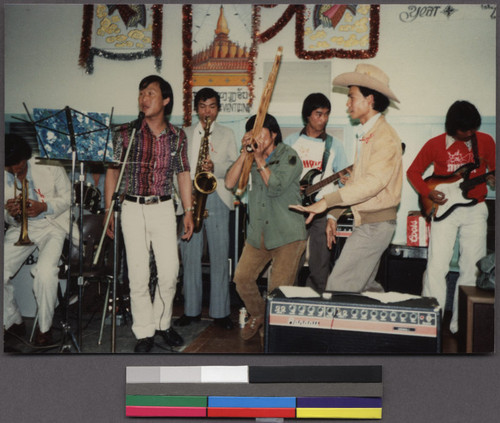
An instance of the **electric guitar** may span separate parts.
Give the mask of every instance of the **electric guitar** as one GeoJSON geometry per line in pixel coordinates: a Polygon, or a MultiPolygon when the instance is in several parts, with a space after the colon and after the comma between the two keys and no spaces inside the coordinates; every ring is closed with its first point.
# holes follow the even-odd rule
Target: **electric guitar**
{"type": "Polygon", "coordinates": [[[317,183],[313,183],[314,179],[323,172],[316,169],[312,169],[306,173],[300,182],[300,186],[304,188],[301,190],[303,197],[302,204],[305,206],[311,205],[315,202],[315,198],[318,192],[323,188],[330,183],[333,183],[337,181],[343,176],[351,172],[353,165],[352,165],[324,179],[317,183]]]}
{"type": "Polygon", "coordinates": [[[429,189],[443,192],[448,201],[445,204],[439,205],[435,203],[427,197],[420,196],[420,204],[423,215],[429,220],[439,221],[444,219],[452,213],[457,207],[470,206],[477,204],[478,200],[467,197],[468,192],[477,185],[486,182],[486,178],[490,175],[495,175],[495,170],[476,177],[469,179],[470,170],[470,165],[466,164],[458,169],[453,173],[446,176],[432,175],[424,179],[429,189]]]}

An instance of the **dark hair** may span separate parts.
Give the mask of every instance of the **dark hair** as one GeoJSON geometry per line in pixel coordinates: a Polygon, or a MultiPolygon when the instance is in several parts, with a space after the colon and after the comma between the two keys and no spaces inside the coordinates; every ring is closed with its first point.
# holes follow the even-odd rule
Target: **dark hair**
{"type": "MultiPolygon", "coordinates": [[[[263,125],[263,127],[268,129],[272,133],[276,134],[276,137],[273,144],[277,145],[282,142],[282,136],[280,128],[278,123],[276,119],[270,114],[266,114],[263,125]]],[[[248,119],[245,126],[246,132],[252,130],[256,119],[256,115],[254,115],[248,119]]]]}
{"type": "Polygon", "coordinates": [[[169,103],[165,106],[164,111],[164,115],[166,119],[171,113],[173,108],[174,100],[173,91],[171,85],[161,77],[156,75],[149,75],[141,80],[139,86],[139,90],[143,90],[153,83],[158,83],[162,94],[162,99],[170,98],[169,103]]]}
{"type": "Polygon", "coordinates": [[[328,98],[324,94],[320,93],[313,93],[308,95],[305,99],[303,103],[302,112],[302,118],[305,124],[307,124],[308,119],[311,115],[313,111],[319,108],[326,108],[331,112],[331,104],[328,98]]]}
{"type": "Polygon", "coordinates": [[[199,102],[201,101],[205,101],[212,98],[215,98],[217,103],[217,109],[220,110],[221,106],[220,96],[214,89],[210,88],[204,88],[202,89],[196,93],[194,100],[194,106],[195,110],[197,110],[199,102]]]}
{"type": "Polygon", "coordinates": [[[361,93],[364,97],[368,97],[369,95],[373,95],[374,99],[374,103],[373,108],[378,112],[382,113],[389,107],[390,101],[388,97],[381,93],[372,89],[366,87],[358,86],[361,93]]]}
{"type": "Polygon", "coordinates": [[[451,105],[447,113],[445,123],[446,133],[451,136],[455,136],[458,130],[464,131],[473,130],[477,130],[481,125],[481,117],[476,107],[468,101],[457,101],[451,105]]]}
{"type": "Polygon", "coordinates": [[[18,135],[14,134],[5,134],[5,167],[15,165],[19,163],[23,160],[29,160],[32,155],[32,148],[24,138],[18,135]]]}

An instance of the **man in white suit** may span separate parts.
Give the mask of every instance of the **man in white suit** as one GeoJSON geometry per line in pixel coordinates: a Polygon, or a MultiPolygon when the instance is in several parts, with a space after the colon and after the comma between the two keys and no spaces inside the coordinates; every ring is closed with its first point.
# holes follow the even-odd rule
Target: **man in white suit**
{"type": "Polygon", "coordinates": [[[35,249],[39,249],[38,260],[34,271],[33,289],[38,309],[38,328],[34,341],[36,346],[45,346],[53,344],[51,328],[57,296],[59,261],[65,238],[69,231],[70,215],[71,184],[63,167],[36,163],[29,145],[21,136],[6,134],[5,139],[5,157],[4,190],[6,201],[4,207],[4,219],[9,226],[4,237],[4,331],[23,336],[25,332],[25,326],[14,298],[14,289],[11,279],[35,249]],[[21,230],[21,224],[19,220],[21,209],[18,199],[13,197],[15,183],[18,188],[24,180],[28,180],[28,199],[26,211],[28,219],[28,233],[33,245],[16,246],[21,230]]]}
{"type": "Polygon", "coordinates": [[[199,118],[199,123],[184,129],[188,139],[188,156],[191,169],[191,179],[195,178],[201,144],[206,134],[206,119],[210,119],[209,138],[209,155],[202,164],[202,170],[211,172],[217,180],[217,190],[207,196],[206,207],[208,215],[203,221],[202,229],[198,233],[194,233],[190,240],[181,243],[181,248],[183,267],[183,280],[185,304],[183,315],[173,323],[178,326],[188,326],[191,322],[200,320],[202,304],[202,258],[204,233],[206,233],[210,258],[210,299],[209,316],[214,319],[216,325],[228,330],[233,328],[233,324],[230,318],[229,277],[229,218],[230,210],[234,209],[232,192],[226,189],[224,185],[224,177],[227,169],[238,156],[234,132],[230,129],[215,122],[220,110],[220,96],[216,91],[210,88],[203,88],[195,94],[194,106],[199,118]]]}

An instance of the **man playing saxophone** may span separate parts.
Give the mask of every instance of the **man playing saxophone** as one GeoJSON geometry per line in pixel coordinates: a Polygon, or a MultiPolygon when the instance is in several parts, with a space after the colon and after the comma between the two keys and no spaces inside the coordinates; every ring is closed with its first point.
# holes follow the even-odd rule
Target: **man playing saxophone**
{"type": "Polygon", "coordinates": [[[5,155],[4,192],[7,199],[4,208],[4,219],[9,226],[4,237],[4,323],[5,333],[20,336],[24,335],[26,329],[14,297],[14,289],[11,279],[18,271],[28,257],[38,248],[38,260],[34,272],[33,289],[38,309],[38,327],[34,341],[36,346],[46,346],[53,343],[51,328],[57,296],[59,261],[66,235],[69,231],[70,215],[71,184],[63,167],[36,163],[31,157],[32,151],[28,143],[20,136],[8,134],[5,137],[5,155]],[[21,200],[17,196],[24,181],[27,181],[27,197],[22,211],[20,206],[21,200]],[[29,227],[29,234],[23,234],[22,227],[29,227]],[[14,193],[14,198],[9,198],[9,193],[14,193]],[[25,213],[24,219],[19,216],[25,213]]]}
{"type": "Polygon", "coordinates": [[[232,192],[224,187],[224,176],[227,169],[238,156],[235,137],[232,130],[216,122],[220,107],[220,95],[212,88],[203,88],[195,94],[194,106],[199,118],[199,123],[185,129],[188,140],[188,156],[191,167],[191,180],[196,181],[202,172],[202,179],[210,179],[210,186],[216,184],[216,188],[203,199],[199,192],[194,191],[195,202],[205,201],[205,215],[197,225],[198,204],[194,204],[195,232],[198,225],[199,229],[189,240],[181,243],[181,250],[183,266],[184,314],[173,323],[178,326],[188,326],[191,322],[200,320],[202,305],[202,260],[204,235],[206,235],[210,258],[210,299],[209,314],[217,326],[227,329],[234,328],[230,318],[229,275],[229,213],[234,208],[232,192]]]}

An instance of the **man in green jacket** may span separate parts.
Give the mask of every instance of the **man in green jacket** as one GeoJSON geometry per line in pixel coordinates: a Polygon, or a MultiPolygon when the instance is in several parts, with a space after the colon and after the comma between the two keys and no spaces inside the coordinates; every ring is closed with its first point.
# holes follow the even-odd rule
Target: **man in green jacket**
{"type": "Polygon", "coordinates": [[[246,242],[235,272],[234,279],[238,293],[245,304],[250,317],[246,325],[241,332],[241,337],[245,340],[251,339],[264,324],[265,302],[258,290],[257,279],[267,264],[272,261],[272,269],[268,288],[269,292],[280,286],[294,284],[299,263],[306,245],[306,237],[305,220],[302,214],[289,210],[288,205],[300,201],[300,177],[302,169],[302,163],[294,149],[282,142],[281,130],[275,118],[267,114],[261,132],[252,137],[252,130],[255,120],[255,115],[246,122],[246,133],[242,140],[242,149],[239,157],[228,170],[225,180],[226,187],[231,190],[237,186],[247,154],[246,145],[252,145],[254,157],[251,173],[251,180],[248,192],[248,204],[250,221],[248,229],[246,242]]]}

